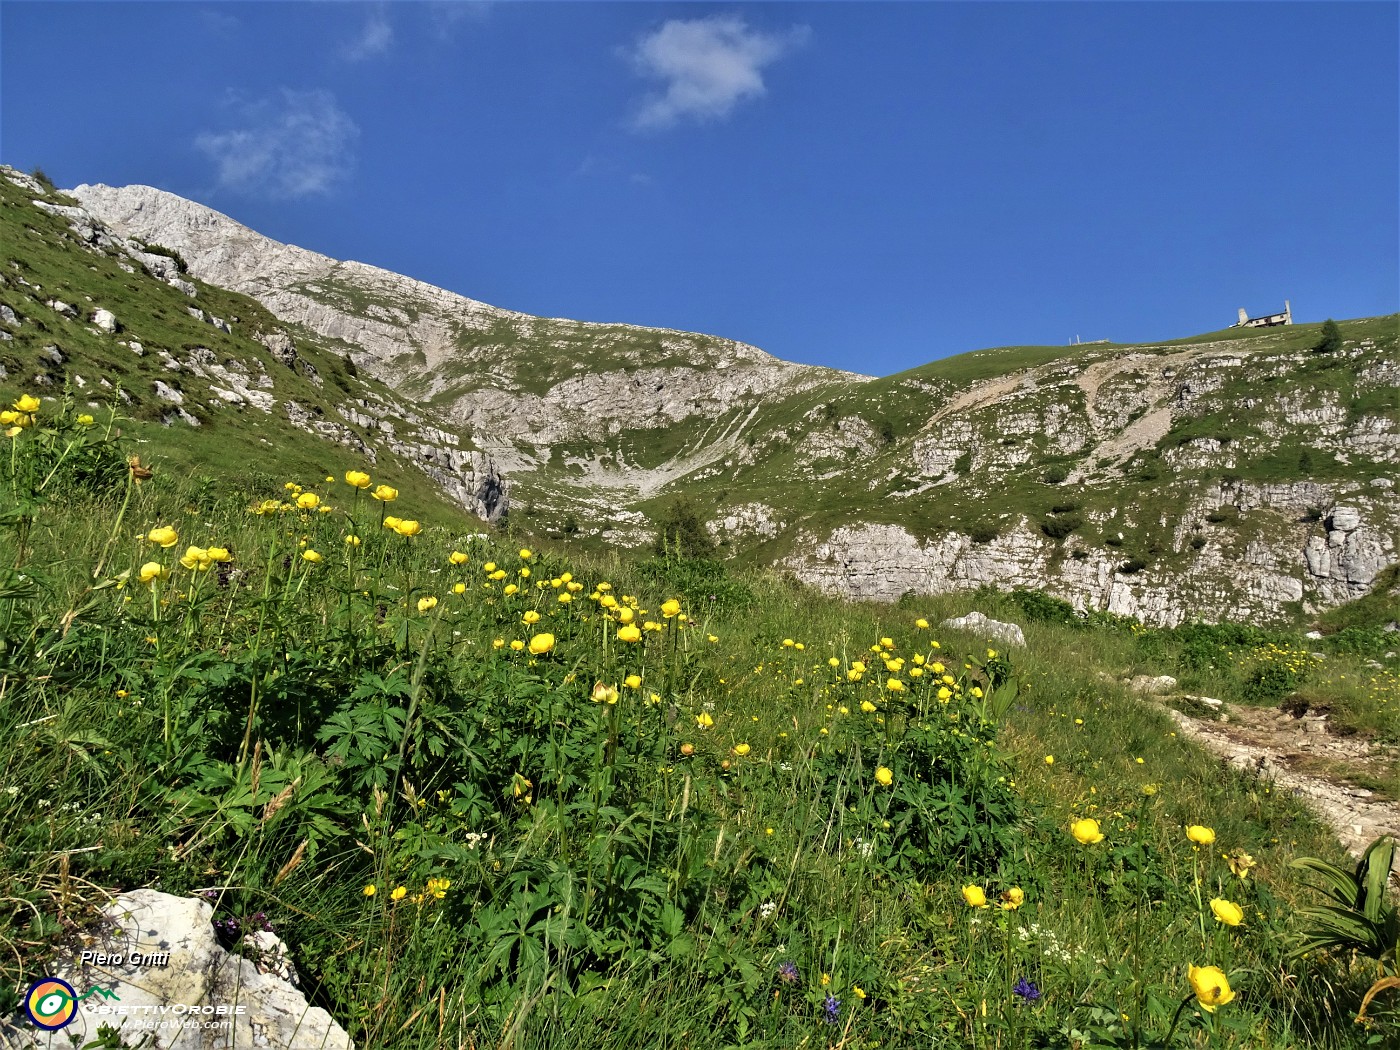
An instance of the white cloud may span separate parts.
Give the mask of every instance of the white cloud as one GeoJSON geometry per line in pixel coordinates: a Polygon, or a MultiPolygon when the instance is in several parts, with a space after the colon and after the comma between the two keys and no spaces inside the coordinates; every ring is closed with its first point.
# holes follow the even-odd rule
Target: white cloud
{"type": "Polygon", "coordinates": [[[350,61],[361,61],[385,53],[393,42],[394,30],[382,6],[372,10],[358,38],[342,49],[341,56],[350,61]]]}
{"type": "Polygon", "coordinates": [[[347,114],[339,108],[331,92],[323,90],[297,91],[282,89],[277,96],[252,102],[236,102],[242,126],[228,131],[201,133],[195,140],[196,147],[216,163],[219,187],[245,193],[286,199],[326,193],[352,169],[359,129],[347,114]]]}
{"type": "Polygon", "coordinates": [[[638,129],[669,127],[684,118],[716,120],[726,117],[740,101],[764,95],[763,68],[804,42],[810,34],[806,26],[797,26],[779,34],[751,30],[740,16],[719,16],[704,19],[667,21],[659,29],[642,37],[628,55],[640,75],[665,81],[664,89],[645,98],[632,123],[638,129]]]}

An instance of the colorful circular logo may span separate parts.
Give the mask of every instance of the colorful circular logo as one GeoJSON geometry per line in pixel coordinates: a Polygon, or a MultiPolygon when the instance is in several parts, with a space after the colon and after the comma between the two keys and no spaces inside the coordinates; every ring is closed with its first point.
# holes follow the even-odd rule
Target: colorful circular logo
{"type": "Polygon", "coordinates": [[[25,1009],[30,1019],[37,1027],[47,1030],[61,1029],[70,1023],[76,1013],[77,996],[73,987],[61,978],[45,977],[31,984],[25,1000],[25,1009]]]}

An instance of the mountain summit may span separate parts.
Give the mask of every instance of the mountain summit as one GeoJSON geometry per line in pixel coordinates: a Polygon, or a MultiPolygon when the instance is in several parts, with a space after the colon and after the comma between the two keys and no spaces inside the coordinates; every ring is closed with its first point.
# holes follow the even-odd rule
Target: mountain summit
{"type": "MultiPolygon", "coordinates": [[[[681,331],[539,318],[482,303],[397,274],[275,242],[206,207],[149,187],[80,186],[64,198],[9,172],[6,205],[42,237],[57,288],[82,285],[97,253],[186,303],[187,312],[230,318],[216,339],[162,338],[164,369],[202,375],[220,367],[215,342],[243,339],[305,365],[268,382],[295,385],[294,396],[264,395],[263,412],[319,439],[396,457],[421,471],[458,505],[490,518],[509,502],[527,530],[625,546],[650,540],[656,519],[678,495],[700,508],[720,554],[777,566],[827,590],[871,598],[981,586],[1044,588],[1076,604],[1167,625],[1191,618],[1275,619],[1366,594],[1400,549],[1400,505],[1392,481],[1400,454],[1400,364],[1395,316],[1341,323],[1341,347],[1319,351],[1319,325],[1232,330],[1161,344],[1016,347],[977,351],[880,379],[787,362],[739,342],[681,331]]],[[[0,289],[18,319],[5,360],[56,379],[60,369],[24,316],[50,311],[49,298],[9,279],[0,289]]],[[[187,427],[234,403],[223,379],[158,410],[161,422],[187,427]]],[[[76,318],[62,368],[74,370],[81,345],[103,355],[113,338],[76,318]]],[[[103,310],[134,316],[121,300],[145,288],[129,280],[111,284],[103,310]]],[[[13,269],[39,248],[15,236],[13,269]]],[[[171,382],[148,376],[159,402],[171,382]]]]}

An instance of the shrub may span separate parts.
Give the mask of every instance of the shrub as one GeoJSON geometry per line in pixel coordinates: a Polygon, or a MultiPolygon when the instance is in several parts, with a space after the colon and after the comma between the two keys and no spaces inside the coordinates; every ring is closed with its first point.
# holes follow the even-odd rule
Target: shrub
{"type": "Polygon", "coordinates": [[[986,522],[973,524],[969,530],[970,538],[977,544],[985,544],[993,542],[1001,534],[998,525],[986,522]]]}
{"type": "Polygon", "coordinates": [[[1119,566],[1117,571],[1122,574],[1129,575],[1139,573],[1148,567],[1148,563],[1144,560],[1137,557],[1133,557],[1119,566]]]}
{"type": "Polygon", "coordinates": [[[1020,607],[1025,618],[1031,621],[1079,625],[1081,621],[1080,616],[1070,603],[1041,591],[1019,588],[1012,591],[1012,597],[1020,607]]]}
{"type": "Polygon", "coordinates": [[[1314,353],[1333,353],[1342,348],[1342,338],[1338,327],[1335,321],[1330,318],[1323,323],[1318,342],[1311,348],[1314,353]]]}
{"type": "Polygon", "coordinates": [[[658,555],[665,555],[686,559],[703,559],[713,551],[715,544],[704,527],[703,519],[697,506],[685,496],[674,498],[657,519],[657,531],[653,544],[653,552],[658,555]]]}
{"type": "Polygon", "coordinates": [[[1206,520],[1213,524],[1235,524],[1239,518],[1239,508],[1233,505],[1226,505],[1217,508],[1206,515],[1206,520]]]}
{"type": "Polygon", "coordinates": [[[1059,484],[1065,481],[1069,476],[1069,470],[1066,465],[1057,463],[1049,466],[1044,475],[1044,481],[1049,484],[1059,484]]]}
{"type": "Polygon", "coordinates": [[[1040,524],[1041,531],[1047,536],[1055,540],[1063,539],[1084,524],[1082,516],[1077,513],[1071,513],[1062,515],[1045,517],[1040,524]]]}

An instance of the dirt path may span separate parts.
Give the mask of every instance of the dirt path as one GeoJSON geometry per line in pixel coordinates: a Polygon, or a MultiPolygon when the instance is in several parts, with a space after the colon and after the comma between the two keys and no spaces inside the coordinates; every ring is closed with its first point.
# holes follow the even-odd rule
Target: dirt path
{"type": "Polygon", "coordinates": [[[1186,735],[1236,767],[1258,773],[1305,800],[1334,831],[1343,845],[1356,857],[1377,837],[1387,834],[1400,840],[1400,803],[1347,783],[1338,767],[1345,766],[1385,773],[1400,759],[1393,748],[1378,747],[1361,738],[1331,735],[1325,716],[1294,717],[1278,710],[1225,705],[1221,712],[1225,719],[1197,718],[1174,709],[1167,709],[1186,735]]]}

